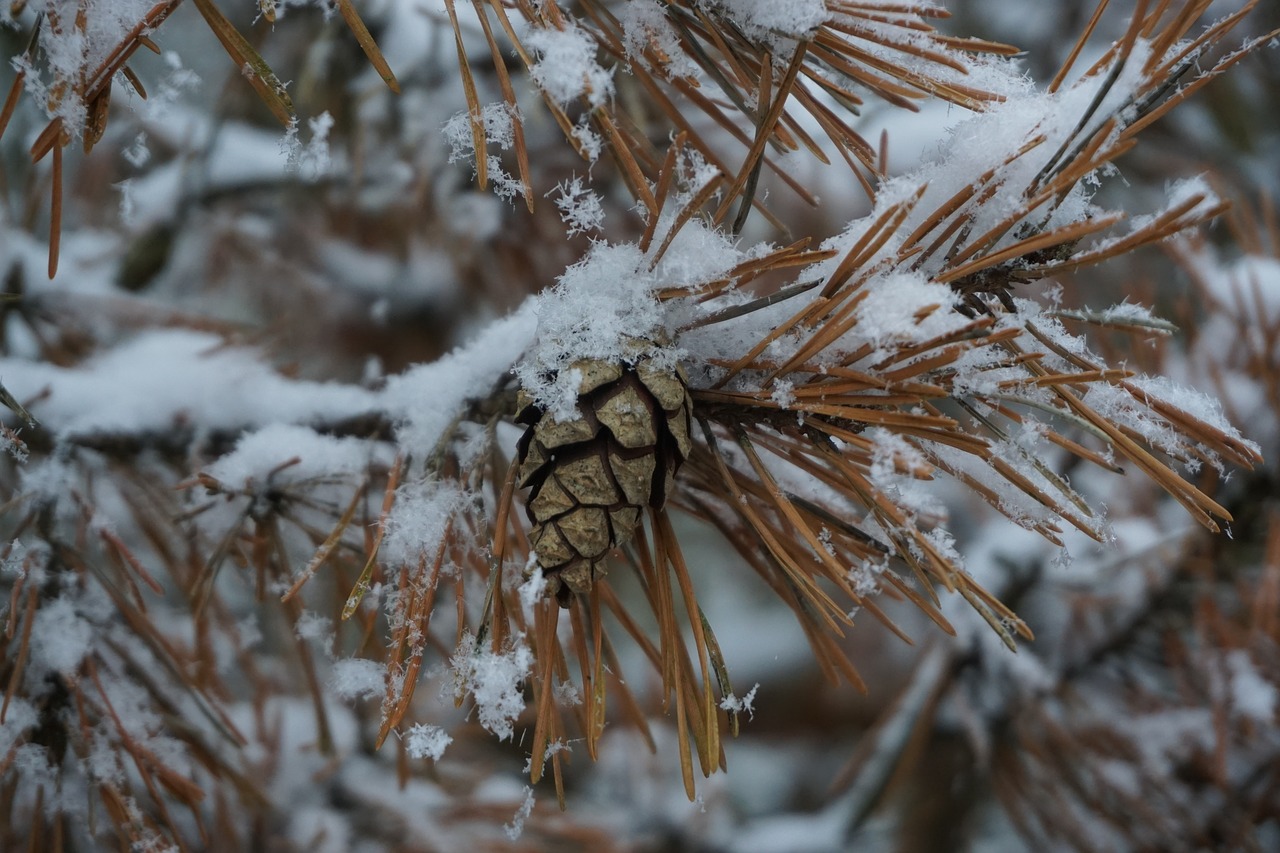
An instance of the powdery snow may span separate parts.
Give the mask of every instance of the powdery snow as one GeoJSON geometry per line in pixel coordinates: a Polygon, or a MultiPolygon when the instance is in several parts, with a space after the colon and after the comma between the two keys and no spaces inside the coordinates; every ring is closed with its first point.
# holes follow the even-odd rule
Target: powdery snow
{"type": "Polygon", "coordinates": [[[385,691],[385,667],[379,662],[361,658],[349,658],[333,662],[328,683],[333,692],[344,699],[351,700],[375,698],[385,691]]]}
{"type": "Polygon", "coordinates": [[[474,635],[466,634],[462,639],[450,662],[456,697],[471,696],[474,701],[478,719],[481,725],[501,740],[511,739],[514,735],[514,720],[524,709],[523,684],[533,665],[533,653],[522,637],[514,638],[503,652],[494,652],[487,646],[477,646],[474,635]]]}
{"type": "Polygon", "coordinates": [[[238,429],[276,423],[294,423],[347,418],[373,408],[377,397],[369,391],[348,385],[287,379],[276,372],[252,349],[226,346],[220,338],[206,333],[177,330],[149,331],[70,370],[49,363],[0,358],[0,375],[18,398],[32,398],[47,390],[48,394],[39,407],[39,418],[45,427],[61,435],[91,435],[97,433],[159,433],[186,428],[197,430],[238,429]]]}
{"type": "Polygon", "coordinates": [[[561,30],[549,27],[528,27],[520,35],[522,43],[537,56],[529,72],[534,83],[556,104],[565,107],[582,97],[591,108],[601,107],[614,93],[612,70],[601,67],[596,60],[597,47],[593,38],[581,29],[571,25],[561,30]]]}
{"type": "Polygon", "coordinates": [[[551,290],[533,299],[538,318],[537,344],[515,367],[522,387],[546,410],[561,420],[577,417],[575,404],[580,377],[575,375],[571,365],[580,360],[632,361],[642,356],[653,358],[658,365],[674,365],[684,354],[672,341],[679,310],[657,300],[658,289],[688,287],[723,276],[745,257],[724,236],[694,221],[682,230],[656,265],[635,243],[594,244],[585,257],[567,269],[551,290]]]}
{"type": "Polygon", "coordinates": [[[416,723],[404,734],[405,748],[410,757],[417,759],[427,759],[437,762],[443,755],[445,750],[454,740],[439,726],[416,723]]]}

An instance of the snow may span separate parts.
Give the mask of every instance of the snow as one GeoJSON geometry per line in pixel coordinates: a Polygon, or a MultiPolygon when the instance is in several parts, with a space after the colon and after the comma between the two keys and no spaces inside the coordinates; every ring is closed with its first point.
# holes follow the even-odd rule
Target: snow
{"type": "Polygon", "coordinates": [[[321,435],[308,427],[285,423],[274,423],[240,437],[231,452],[219,458],[204,469],[206,473],[222,482],[238,488],[253,483],[265,483],[269,477],[273,485],[280,486],[316,478],[353,476],[363,473],[374,459],[386,463],[390,461],[387,453],[361,439],[321,435]],[[296,459],[297,463],[281,468],[282,463],[296,459]]]}
{"type": "Polygon", "coordinates": [[[429,455],[450,424],[460,413],[468,400],[486,397],[531,344],[536,326],[533,302],[527,302],[507,317],[491,323],[472,341],[434,362],[416,366],[389,380],[379,399],[402,422],[396,436],[402,446],[420,456],[429,455]]]}
{"type": "Polygon", "coordinates": [[[440,726],[415,723],[404,735],[406,751],[411,758],[439,761],[443,755],[445,750],[453,740],[440,726]]]}
{"type": "Polygon", "coordinates": [[[754,718],[754,703],[760,684],[756,683],[744,696],[739,697],[731,693],[725,695],[718,706],[723,710],[736,713],[747,713],[749,717],[754,718]]]}
{"type": "Polygon", "coordinates": [[[353,829],[344,817],[327,807],[318,805],[313,806],[307,805],[296,809],[289,815],[287,835],[290,841],[300,849],[305,849],[314,853],[342,853],[353,849],[352,843],[353,829]]]}
{"type": "Polygon", "coordinates": [[[294,625],[294,634],[300,639],[321,643],[333,636],[333,621],[326,616],[309,610],[304,610],[299,616],[294,625]]]}
{"type": "Polygon", "coordinates": [[[599,196],[588,188],[581,177],[576,176],[557,185],[555,202],[567,227],[566,236],[570,237],[579,234],[597,231],[603,227],[605,213],[599,196]]]}
{"type": "Polygon", "coordinates": [[[864,286],[867,294],[859,309],[857,330],[858,338],[868,340],[879,349],[889,344],[919,343],[957,329],[966,322],[965,318],[950,309],[956,302],[956,296],[950,287],[930,281],[926,277],[902,271],[874,279],[864,286]]]}
{"type": "Polygon", "coordinates": [[[519,34],[522,44],[537,55],[529,70],[531,80],[558,106],[567,107],[579,98],[583,98],[590,108],[602,107],[614,94],[614,86],[612,78],[613,70],[601,67],[596,60],[597,48],[591,36],[571,23],[563,29],[548,27],[529,27],[519,34]]]}
{"type": "Polygon", "coordinates": [[[434,556],[451,522],[456,520],[472,506],[473,501],[465,491],[456,485],[432,478],[411,480],[400,487],[395,497],[395,503],[387,520],[383,540],[379,551],[380,557],[390,565],[414,565],[423,555],[434,556]]]}
{"type": "Polygon", "coordinates": [[[510,824],[504,825],[504,831],[509,841],[515,842],[520,838],[524,830],[525,823],[533,811],[536,801],[532,788],[525,786],[524,797],[510,824]]]}
{"type": "Polygon", "coordinates": [[[43,605],[37,610],[32,635],[36,639],[31,648],[31,665],[35,673],[42,675],[56,673],[70,677],[74,675],[81,662],[89,653],[96,640],[96,632],[91,624],[82,617],[73,601],[65,595],[43,605]]]}
{"type": "Polygon", "coordinates": [[[479,723],[502,741],[512,739],[514,735],[513,721],[525,708],[522,685],[532,668],[534,654],[522,637],[514,638],[503,652],[495,652],[487,646],[478,647],[474,635],[465,634],[450,661],[455,695],[460,698],[469,695],[473,698],[479,723]]]}
{"type": "MultiPolygon", "coordinates": [[[[478,123],[483,128],[485,141],[505,149],[513,147],[515,123],[520,120],[520,115],[504,102],[484,104],[478,117],[478,123]]],[[[474,162],[476,154],[472,126],[477,119],[469,113],[461,112],[456,114],[446,122],[441,131],[451,150],[450,162],[463,161],[474,162]]]]}
{"type": "Polygon", "coordinates": [[[538,319],[536,344],[514,369],[522,387],[538,405],[560,420],[577,418],[576,402],[579,379],[572,366],[581,360],[634,361],[643,357],[654,359],[656,367],[673,367],[686,353],[674,344],[673,336],[680,319],[676,309],[657,300],[658,290],[688,288],[723,276],[746,257],[723,235],[698,222],[690,222],[676,237],[657,263],[634,243],[594,243],[584,257],[564,271],[551,290],[531,300],[538,319]]]}
{"type": "Polygon", "coordinates": [[[623,32],[628,58],[634,62],[644,62],[643,52],[651,46],[661,59],[663,71],[669,76],[696,79],[701,76],[701,69],[680,47],[679,36],[658,0],[628,0],[617,14],[623,32]]]}
{"type": "Polygon", "coordinates": [[[1280,318],[1280,259],[1263,255],[1249,254],[1223,268],[1207,268],[1205,280],[1211,296],[1229,309],[1255,311],[1261,309],[1260,315],[1255,318],[1260,326],[1274,325],[1280,318]]]}
{"type": "Polygon", "coordinates": [[[773,2],[761,3],[754,0],[715,0],[715,5],[722,7],[732,21],[742,27],[747,34],[770,42],[778,35],[800,38],[811,35],[821,25],[833,17],[823,0],[773,0],[773,2]]]}
{"type": "Polygon", "coordinates": [[[947,518],[947,508],[915,472],[927,472],[932,469],[923,452],[904,437],[882,428],[874,428],[867,431],[867,437],[872,443],[872,458],[868,473],[869,479],[909,517],[939,521],[947,518]]]}
{"type": "Polygon", "coordinates": [[[1225,663],[1229,680],[1231,705],[1235,713],[1259,725],[1268,726],[1275,723],[1277,704],[1280,699],[1280,692],[1274,684],[1264,678],[1254,664],[1247,650],[1237,649],[1226,654],[1225,663]]]}
{"type": "Polygon", "coordinates": [[[1216,398],[1204,392],[1184,386],[1164,376],[1137,376],[1130,383],[1150,398],[1157,399],[1222,432],[1256,451],[1262,450],[1256,443],[1246,439],[1226,417],[1221,404],[1216,398]]]}
{"type": "Polygon", "coordinates": [[[522,573],[525,579],[519,585],[519,597],[522,611],[526,624],[533,624],[535,609],[545,597],[548,582],[546,577],[542,572],[533,570],[537,565],[535,553],[531,553],[528,562],[522,573]]]}
{"type": "Polygon", "coordinates": [[[0,359],[0,372],[17,397],[32,397],[46,390],[50,392],[39,408],[41,422],[59,435],[91,435],[97,433],[159,433],[186,426],[208,430],[348,417],[371,408],[375,398],[370,392],[343,384],[288,380],[271,369],[252,349],[225,347],[221,338],[202,332],[166,330],[146,332],[74,369],[10,358],[0,359]]]}
{"type": "Polygon", "coordinates": [[[1175,333],[1178,329],[1173,324],[1155,314],[1150,307],[1126,301],[1098,311],[1084,310],[1060,310],[1055,312],[1057,317],[1082,320],[1103,325],[1137,328],[1151,334],[1164,336],[1175,333]]]}
{"type": "Polygon", "coordinates": [[[522,386],[536,402],[560,421],[577,418],[576,402],[580,377],[567,368],[581,360],[633,360],[643,355],[658,355],[661,345],[653,338],[665,329],[665,310],[653,294],[661,280],[646,268],[646,259],[637,245],[628,243],[615,245],[593,244],[586,257],[565,271],[551,291],[536,299],[538,344],[515,369],[522,386]]]}
{"type": "Polygon", "coordinates": [[[38,716],[35,706],[30,702],[20,697],[16,697],[11,699],[3,717],[0,721],[0,754],[7,755],[25,731],[32,728],[37,724],[38,716]]]}
{"type": "Polygon", "coordinates": [[[385,689],[385,666],[377,661],[359,658],[350,658],[333,662],[328,685],[338,696],[348,700],[369,699],[381,695],[385,689]]]}

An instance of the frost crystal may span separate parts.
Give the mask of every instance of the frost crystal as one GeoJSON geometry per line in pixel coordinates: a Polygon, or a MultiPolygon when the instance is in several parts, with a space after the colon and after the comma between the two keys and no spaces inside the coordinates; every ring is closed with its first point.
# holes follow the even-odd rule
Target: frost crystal
{"type": "Polygon", "coordinates": [[[525,708],[522,686],[532,667],[533,653],[523,638],[513,639],[507,649],[500,653],[493,652],[488,646],[477,647],[474,635],[468,633],[464,636],[450,662],[453,675],[455,696],[461,697],[470,694],[473,698],[481,725],[502,740],[513,738],[513,721],[525,708]]]}
{"type": "Polygon", "coordinates": [[[521,120],[518,111],[503,102],[484,105],[478,117],[468,112],[457,113],[444,124],[442,133],[451,150],[449,162],[468,162],[476,165],[482,157],[495,192],[500,196],[509,200],[522,194],[525,188],[521,181],[504,170],[501,160],[485,150],[477,150],[473,128],[476,123],[482,127],[484,143],[496,145],[503,150],[513,148],[515,141],[515,124],[521,120]]]}
{"type": "Polygon", "coordinates": [[[561,213],[561,218],[568,227],[567,236],[599,230],[602,226],[605,214],[598,195],[586,187],[582,179],[576,176],[570,180],[561,182],[556,188],[556,204],[561,213]]]}
{"type": "Polygon", "coordinates": [[[504,830],[508,839],[513,842],[519,839],[523,832],[525,822],[532,813],[536,801],[532,789],[526,786],[524,790],[524,800],[514,816],[511,824],[504,825],[504,830]]]}
{"type": "Polygon", "coordinates": [[[445,750],[453,740],[441,727],[432,725],[414,724],[404,736],[406,751],[411,758],[438,761],[442,756],[445,750]]]}
{"type": "Polygon", "coordinates": [[[719,705],[721,709],[728,712],[741,713],[745,711],[752,718],[754,714],[754,701],[760,685],[756,683],[742,698],[731,693],[724,696],[719,705]]]}
{"type": "Polygon", "coordinates": [[[304,181],[313,183],[321,179],[332,167],[328,137],[334,123],[332,116],[326,111],[319,116],[309,119],[308,126],[311,136],[305,144],[298,138],[298,123],[296,119],[291,122],[281,143],[283,149],[287,156],[287,171],[295,173],[304,181]]]}

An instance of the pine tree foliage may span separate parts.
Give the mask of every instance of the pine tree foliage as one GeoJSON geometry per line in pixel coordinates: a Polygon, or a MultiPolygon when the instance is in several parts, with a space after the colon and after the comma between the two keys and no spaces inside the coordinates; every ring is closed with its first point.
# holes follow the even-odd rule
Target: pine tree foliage
{"type": "MultiPolygon", "coordinates": [[[[1146,135],[1218,77],[1268,54],[1253,1],[1219,12],[1209,0],[1096,5],[1047,81],[1024,76],[1017,46],[951,33],[934,3],[715,0],[443,1],[433,13],[401,3],[259,3],[254,21],[230,3],[31,0],[0,14],[14,78],[0,115],[8,204],[0,224],[5,471],[0,582],[0,847],[236,850],[248,846],[414,849],[661,844],[574,807],[631,733],[673,766],[690,801],[731,767],[729,737],[750,738],[755,694],[733,675],[736,644],[770,647],[767,630],[717,634],[717,602],[749,586],[791,617],[833,696],[848,685],[876,696],[886,668],[859,638],[872,629],[893,639],[901,665],[823,806],[825,832],[802,849],[838,849],[888,823],[904,850],[958,847],[990,833],[1056,849],[1262,848],[1279,835],[1280,535],[1271,458],[1280,435],[1280,237],[1269,202],[1232,209],[1214,175],[1181,174],[1145,209],[1120,181],[1146,135]],[[945,143],[913,169],[890,171],[895,136],[867,139],[869,119],[941,106],[951,111],[945,143]],[[194,38],[227,54],[234,71],[211,117],[182,100],[194,38]],[[1179,309],[1166,285],[1113,284],[1142,262],[1193,283],[1195,309],[1179,309]],[[110,158],[129,163],[121,222],[95,222],[110,158]],[[734,551],[731,577],[712,577],[694,555],[709,536],[734,551]],[[1202,227],[1227,214],[1230,238],[1210,244],[1202,227]],[[534,805],[545,786],[569,815],[534,805]],[[1113,286],[1102,309],[1077,298],[1113,286]]],[[[725,843],[773,849],[747,831],[725,843]]]]}

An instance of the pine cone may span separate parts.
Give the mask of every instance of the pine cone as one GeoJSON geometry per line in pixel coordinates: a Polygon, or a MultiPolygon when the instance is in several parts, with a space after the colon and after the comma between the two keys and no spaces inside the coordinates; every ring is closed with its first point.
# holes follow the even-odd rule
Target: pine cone
{"type": "Polygon", "coordinates": [[[576,419],[559,421],[538,407],[522,388],[517,421],[529,425],[519,444],[519,486],[530,490],[525,509],[532,524],[531,539],[539,567],[548,580],[548,588],[566,607],[571,593],[589,592],[608,552],[632,537],[645,507],[660,508],[665,503],[678,468],[690,453],[691,405],[683,370],[659,370],[647,356],[628,364],[594,360],[577,362],[569,368],[580,371],[576,419]]]}

